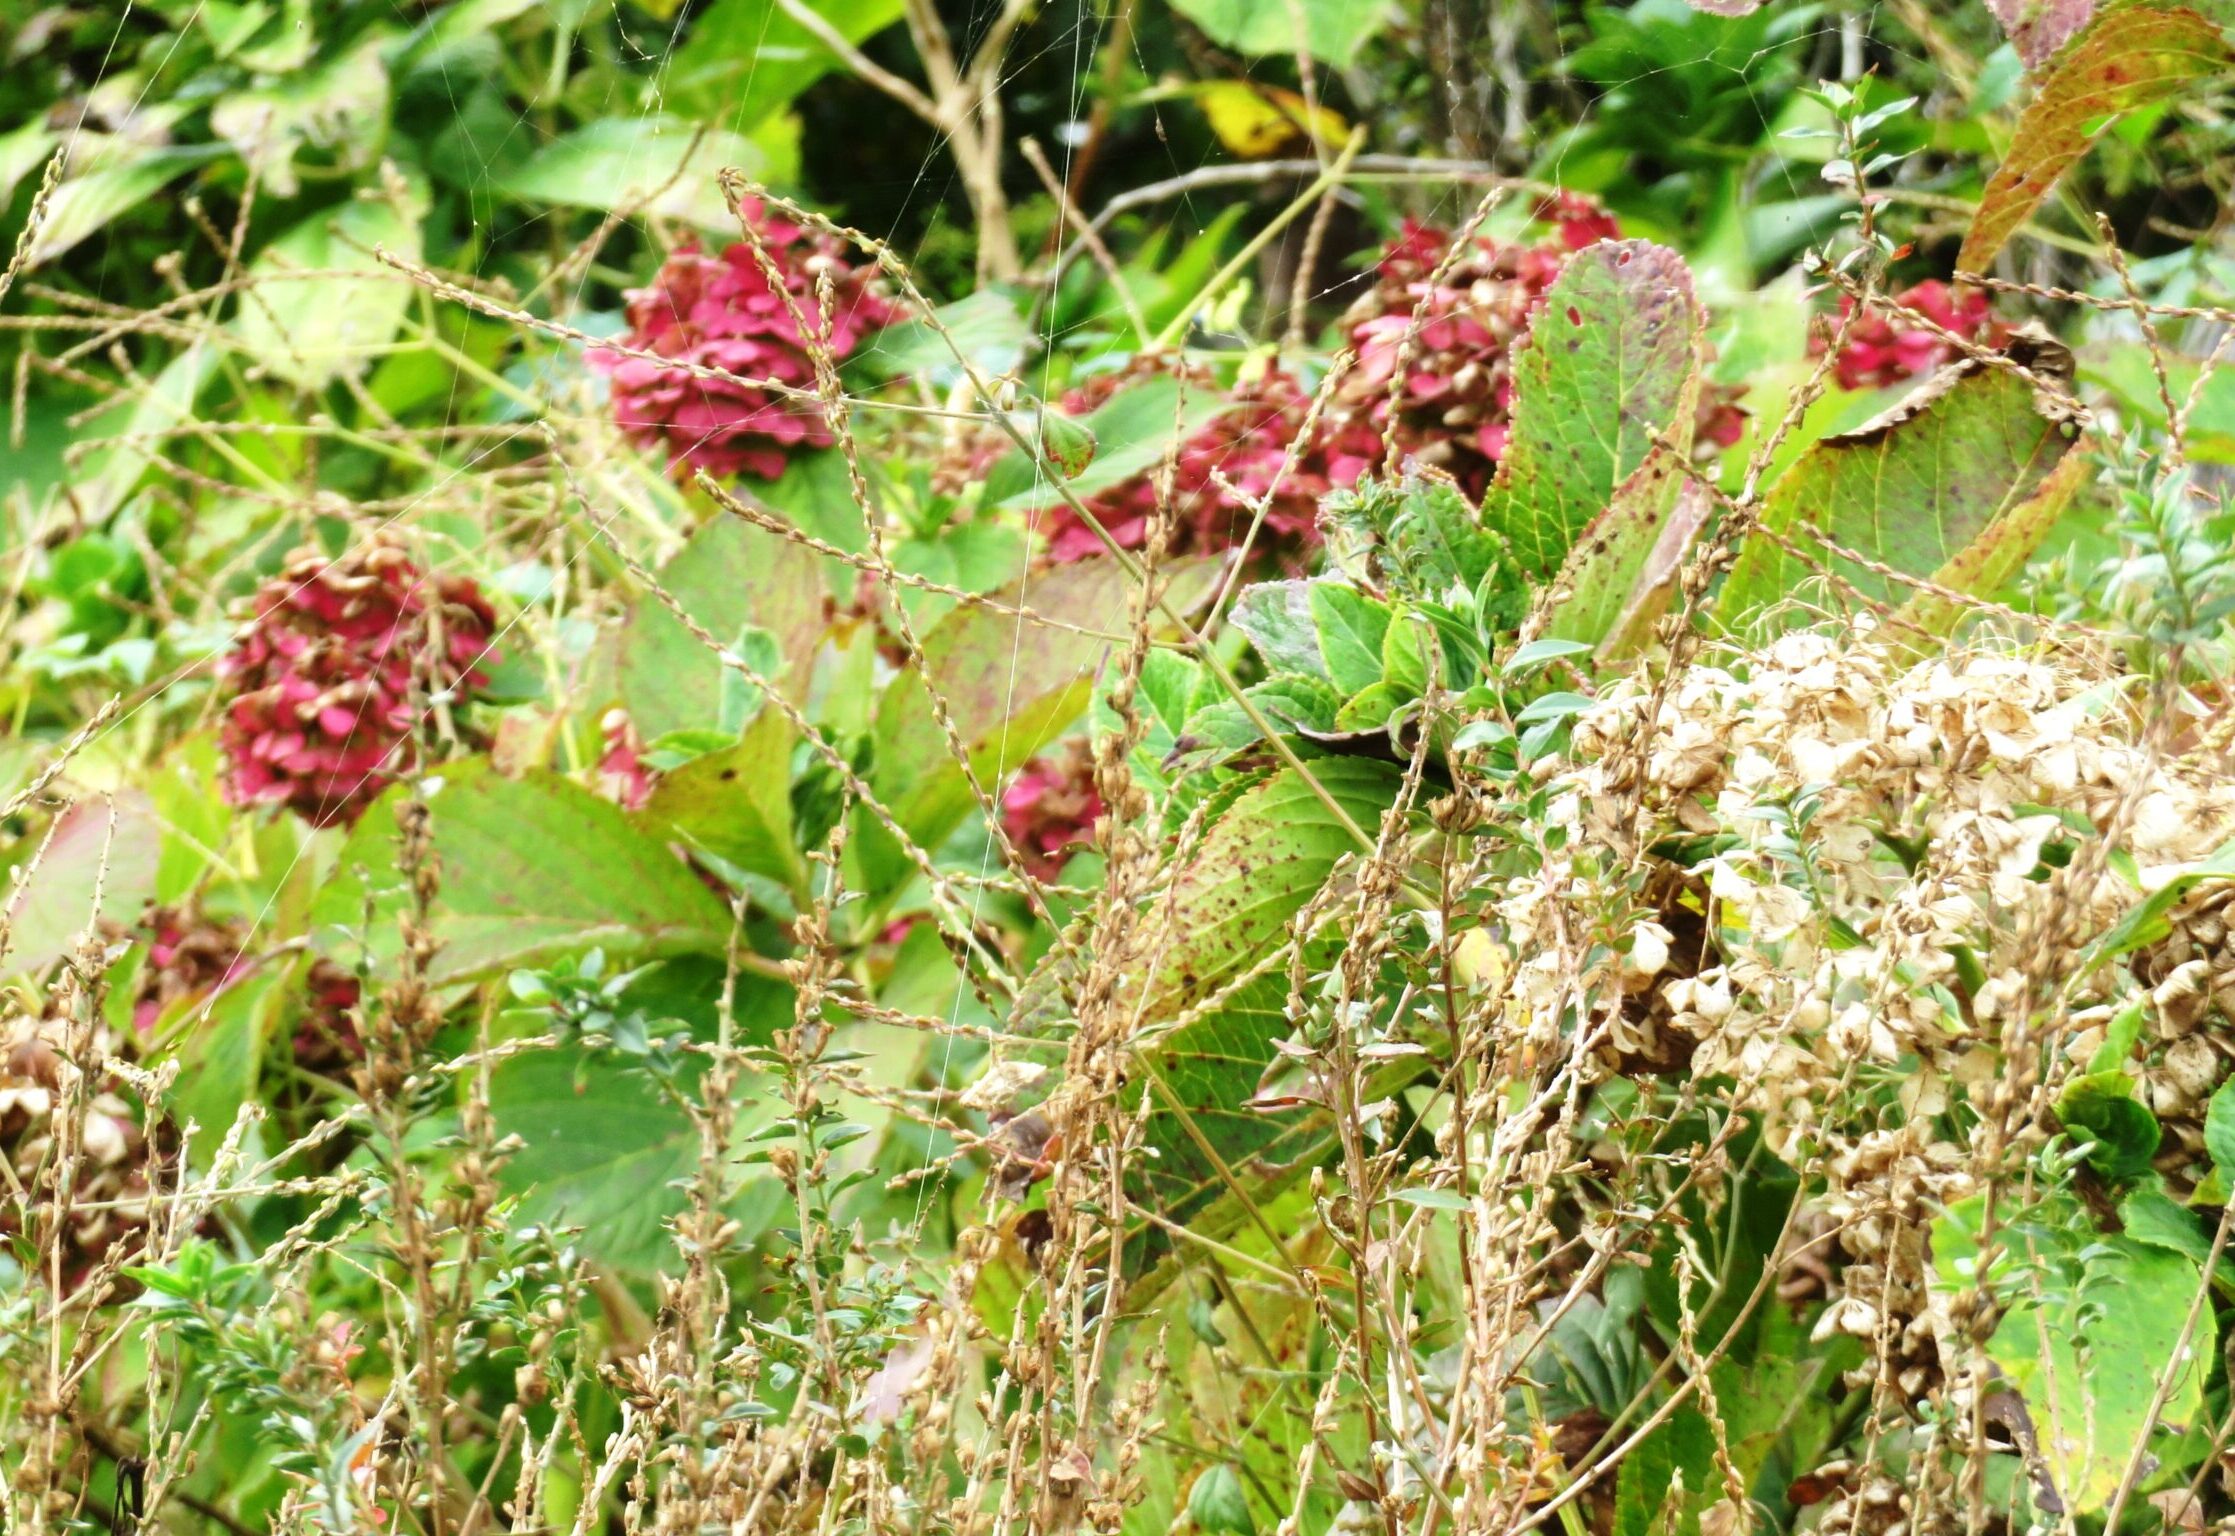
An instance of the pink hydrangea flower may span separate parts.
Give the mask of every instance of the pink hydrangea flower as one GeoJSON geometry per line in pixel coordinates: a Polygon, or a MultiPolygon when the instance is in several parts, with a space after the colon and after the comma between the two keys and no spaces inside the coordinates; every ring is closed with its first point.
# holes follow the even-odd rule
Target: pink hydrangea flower
{"type": "Polygon", "coordinates": [[[1094,783],[1091,752],[1084,741],[1072,741],[1060,750],[1039,757],[1020,770],[1001,798],[1004,829],[1032,875],[1051,881],[1078,846],[1089,841],[1104,807],[1094,783]]]}
{"type": "MultiPolygon", "coordinates": [[[[1309,412],[1309,397],[1292,376],[1274,368],[1233,387],[1227,408],[1179,449],[1170,467],[1174,553],[1218,552],[1240,543],[1259,500],[1271,494],[1257,548],[1264,552],[1307,547],[1317,543],[1316,506],[1330,485],[1307,454],[1283,475],[1282,468],[1309,412]]],[[[1164,465],[1087,498],[1086,505],[1121,548],[1140,549],[1157,512],[1164,465]]],[[[1043,514],[1040,527],[1050,562],[1066,563],[1103,552],[1101,540],[1067,504],[1059,503],[1043,514]]],[[[1060,405],[1067,414],[1085,416],[1144,372],[1173,371],[1178,365],[1159,360],[1100,377],[1068,395],[1060,405]]],[[[1190,371],[1197,388],[1215,389],[1206,374],[1190,371]]]]}
{"type": "MultiPolygon", "coordinates": [[[[1875,310],[1856,320],[1833,363],[1840,386],[1850,390],[1885,387],[1930,373],[1959,355],[1959,348],[1934,331],[1908,324],[1894,313],[1875,310]]],[[[1977,288],[1954,289],[1939,280],[1926,280],[1892,297],[1895,304],[1920,313],[1948,332],[1990,346],[1999,346],[2008,336],[2008,327],[1992,314],[1986,292],[1977,288]]],[[[1842,296],[1840,313],[1843,320],[1853,311],[1853,297],[1842,296]]],[[[1819,336],[1813,348],[1820,355],[1826,342],[1819,336]]]]}
{"type": "Polygon", "coordinates": [[[741,205],[767,258],[743,241],[712,255],[690,244],[674,251],[649,286],[629,293],[622,346],[728,375],[720,377],[594,348],[589,362],[609,375],[615,419],[634,442],[664,452],[678,475],[699,468],[716,477],[778,477],[794,450],[830,446],[832,429],[821,405],[786,391],[812,391],[817,385],[811,345],[826,345],[833,361],[844,358],[897,313],[873,285],[874,272],[849,265],[838,242],[766,213],[758,200],[741,205]],[[834,295],[826,316],[817,289],[827,273],[834,295]]]}
{"type": "Polygon", "coordinates": [[[393,539],[377,535],[346,556],[330,560],[313,548],[300,548],[250,602],[248,621],[219,671],[230,693],[220,740],[228,763],[227,793],[238,804],[283,803],[314,824],[351,823],[380,791],[414,764],[412,688],[416,670],[427,666],[426,689],[468,691],[486,684],[494,614],[471,580],[426,578],[393,539]]]}

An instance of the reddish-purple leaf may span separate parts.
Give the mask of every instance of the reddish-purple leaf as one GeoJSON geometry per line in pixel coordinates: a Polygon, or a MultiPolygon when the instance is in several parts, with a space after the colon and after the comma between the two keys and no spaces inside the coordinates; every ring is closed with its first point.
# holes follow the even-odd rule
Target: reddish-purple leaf
{"type": "Polygon", "coordinates": [[[1958,271],[1981,272],[2059,180],[2115,119],[2137,108],[2171,98],[2192,83],[2235,67],[2235,58],[2217,25],[2192,9],[2121,8],[2097,17],[2060,57],[2021,116],[2008,156],[1989,182],[1958,258],[1958,271]]]}

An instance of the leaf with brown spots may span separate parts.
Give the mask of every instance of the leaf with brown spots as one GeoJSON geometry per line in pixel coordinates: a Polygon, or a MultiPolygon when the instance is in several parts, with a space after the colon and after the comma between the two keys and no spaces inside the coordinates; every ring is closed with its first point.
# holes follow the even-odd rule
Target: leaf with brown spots
{"type": "MultiPolygon", "coordinates": [[[[1810,446],[1772,486],[1765,500],[1760,530],[1747,541],[1717,600],[1717,620],[1728,630],[1754,623],[1764,612],[1829,571],[1836,580],[1832,597],[1898,607],[1918,594],[1915,579],[1956,578],[1973,591],[2006,578],[2033,551],[2046,527],[2030,511],[2055,492],[2054,473],[2071,452],[2080,427],[2063,407],[2009,368],[1966,360],[1945,370],[1863,428],[1824,439],[1810,446]]],[[[2070,379],[2071,354],[2046,337],[2021,337],[2012,348],[2039,379],[2070,379]]]]}
{"type": "Polygon", "coordinates": [[[2063,175],[2114,120],[2138,108],[2172,98],[2194,82],[2227,71],[2235,62],[2219,26],[2192,9],[2127,6],[2102,13],[2062,55],[2022,114],[2009,153],[1988,184],[1958,258],[1958,271],[1981,272],[2063,175]]]}
{"type": "Polygon", "coordinates": [[[1483,523],[1505,537],[1526,571],[1544,578],[1558,570],[1580,533],[1607,509],[1617,489],[1639,471],[1660,435],[1690,415],[1686,402],[1696,397],[1701,313],[1684,260],[1669,249],[1635,240],[1599,242],[1573,255],[1548,293],[1514,361],[1512,435],[1497,478],[1484,501],[1483,523]]]}
{"type": "Polygon", "coordinates": [[[1606,509],[1589,524],[1563,566],[1557,586],[1564,593],[1546,631],[1549,637],[1592,643],[1601,662],[1635,651],[1664,605],[1683,553],[1706,520],[1710,498],[1684,473],[1692,439],[1699,375],[1694,369],[1663,444],[1654,447],[1636,471],[1616,489],[1606,509]]]}

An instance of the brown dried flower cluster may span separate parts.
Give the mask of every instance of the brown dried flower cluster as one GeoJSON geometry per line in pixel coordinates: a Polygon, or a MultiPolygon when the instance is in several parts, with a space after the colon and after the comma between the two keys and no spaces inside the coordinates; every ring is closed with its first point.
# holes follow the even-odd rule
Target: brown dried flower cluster
{"type": "Polygon", "coordinates": [[[1622,764],[1651,692],[1640,682],[1619,686],[1577,723],[1571,763],[1552,775],[1553,817],[1570,835],[1539,875],[1507,890],[1496,908],[1514,955],[1509,1018],[1551,1020],[1582,991],[1599,1074],[1685,1072],[1731,1082],[1730,1105],[1759,1115],[1770,1149],[1825,1176],[1809,1224],[1836,1235],[1829,1304],[1817,1329],[1871,1340],[1885,1378],[1912,1404],[1938,1384],[1953,1323],[1928,1286],[1927,1234],[1933,1215],[1981,1188],[1983,1145],[1946,1139],[1944,1110],[1968,1106],[1984,1124],[2022,1028],[2048,1032],[2052,1075],[2019,1137],[2035,1144],[2052,1132],[2056,1084],[2091,1067],[2115,1010],[2142,1002],[2147,1024],[2120,1065],[2166,1128],[2157,1166],[2180,1188],[2201,1173],[2204,1104],[2235,1058],[2235,945],[2229,944],[2230,887],[2206,882],[2170,910],[2170,935],[2112,964],[2084,968],[2085,945],[2045,953],[2038,939],[2061,903],[2069,932],[2091,940],[2108,932],[2149,892],[2235,835],[2235,782],[2152,747],[2138,683],[2029,653],[1979,644],[1918,663],[1885,638],[1795,633],[1749,655],[1693,667],[1666,694],[1640,790],[1622,764]],[[1639,892],[1604,854],[1624,842],[1639,795],[1658,874],[1639,892]],[[2138,881],[2077,860],[2104,828],[2135,861],[2138,881]],[[1582,965],[1571,925],[1588,910],[1609,913],[1598,962],[1582,965]]]}

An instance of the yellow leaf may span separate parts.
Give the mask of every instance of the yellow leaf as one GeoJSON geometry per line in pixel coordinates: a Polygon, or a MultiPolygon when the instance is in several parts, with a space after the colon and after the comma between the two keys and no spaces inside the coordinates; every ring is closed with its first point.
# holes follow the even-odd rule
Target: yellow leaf
{"type": "Polygon", "coordinates": [[[1216,137],[1229,151],[1243,158],[1269,158],[1315,137],[1322,146],[1339,145],[1349,134],[1349,124],[1337,113],[1322,105],[1314,112],[1305,98],[1296,92],[1239,80],[1202,83],[1192,90],[1216,137]]]}

